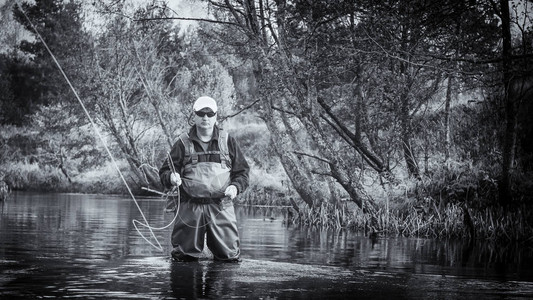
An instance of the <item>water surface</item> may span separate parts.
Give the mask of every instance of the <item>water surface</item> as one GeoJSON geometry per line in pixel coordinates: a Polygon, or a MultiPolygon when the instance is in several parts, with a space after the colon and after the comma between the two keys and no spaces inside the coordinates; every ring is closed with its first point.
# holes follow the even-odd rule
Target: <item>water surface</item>
{"type": "MultiPolygon", "coordinates": [[[[525,299],[533,297],[533,250],[513,245],[495,247],[478,242],[473,245],[468,243],[412,238],[385,238],[371,239],[346,230],[322,230],[288,227],[283,224],[284,209],[237,207],[237,214],[241,236],[242,262],[237,264],[217,263],[207,257],[195,263],[175,263],[168,257],[170,228],[154,231],[163,251],[152,246],[139,235],[132,223],[133,218],[142,221],[141,215],[132,199],[120,196],[63,194],[15,193],[14,199],[0,205],[0,299],[18,298],[149,299],[331,299],[525,299]]],[[[163,227],[172,220],[172,216],[163,213],[164,203],[156,198],[140,198],[138,203],[152,227],[163,227]]],[[[147,229],[142,229],[143,234],[158,245],[147,229]]]]}

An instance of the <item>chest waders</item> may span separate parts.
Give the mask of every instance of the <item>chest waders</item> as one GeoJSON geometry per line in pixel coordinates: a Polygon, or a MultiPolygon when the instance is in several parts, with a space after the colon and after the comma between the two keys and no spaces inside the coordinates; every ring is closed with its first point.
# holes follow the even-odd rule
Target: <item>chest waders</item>
{"type": "Polygon", "coordinates": [[[187,134],[182,134],[180,137],[185,149],[183,165],[181,172],[183,190],[190,199],[184,199],[178,211],[179,217],[175,223],[172,234],[172,256],[176,259],[182,260],[195,259],[202,255],[205,240],[215,259],[220,260],[233,260],[238,258],[240,254],[240,243],[234,207],[231,201],[220,201],[224,196],[225,190],[230,183],[231,167],[232,163],[230,158],[228,146],[228,134],[222,130],[219,130],[218,146],[219,150],[198,152],[195,149],[193,143],[187,134]],[[220,156],[220,162],[213,162],[203,160],[213,160],[213,156],[220,156]],[[206,157],[199,162],[199,156],[206,157]]]}
{"type": "Polygon", "coordinates": [[[224,192],[230,182],[231,160],[229,155],[228,142],[228,134],[222,130],[219,130],[219,136],[218,141],[219,151],[211,151],[197,152],[187,133],[181,134],[180,139],[185,147],[185,152],[183,164],[184,166],[181,171],[182,183],[183,190],[192,198],[210,198],[219,199],[224,197],[224,192]],[[213,155],[220,155],[220,163],[207,161],[199,162],[199,155],[204,155],[208,158],[213,155]]]}

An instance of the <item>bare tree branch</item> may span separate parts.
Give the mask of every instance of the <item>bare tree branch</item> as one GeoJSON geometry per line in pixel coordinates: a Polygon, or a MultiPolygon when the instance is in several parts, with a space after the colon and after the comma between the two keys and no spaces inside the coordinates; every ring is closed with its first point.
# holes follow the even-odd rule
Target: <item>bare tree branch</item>
{"type": "Polygon", "coordinates": [[[316,159],[320,161],[324,162],[328,164],[332,164],[330,163],[332,162],[324,158],[316,156],[316,155],[305,153],[297,151],[293,151],[293,153],[298,155],[305,156],[316,159]]]}
{"type": "Polygon", "coordinates": [[[221,117],[220,120],[220,121],[224,121],[225,120],[236,116],[245,111],[249,109],[260,101],[260,99],[258,99],[252,103],[251,104],[246,106],[238,111],[232,114],[225,116],[221,117]]]}
{"type": "Polygon", "coordinates": [[[192,21],[205,22],[218,24],[222,24],[236,26],[241,26],[238,24],[233,22],[217,20],[202,18],[198,18],[178,17],[156,17],[152,18],[147,18],[131,19],[134,21],[139,22],[148,21],[169,20],[179,20],[192,21]]]}

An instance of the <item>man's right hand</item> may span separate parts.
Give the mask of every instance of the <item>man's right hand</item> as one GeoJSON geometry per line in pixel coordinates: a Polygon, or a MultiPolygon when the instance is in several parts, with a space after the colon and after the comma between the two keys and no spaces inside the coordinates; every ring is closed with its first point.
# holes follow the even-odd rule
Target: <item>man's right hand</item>
{"type": "Polygon", "coordinates": [[[179,174],[175,172],[172,172],[170,176],[170,183],[175,186],[179,186],[183,183],[182,182],[181,178],[179,174]]]}

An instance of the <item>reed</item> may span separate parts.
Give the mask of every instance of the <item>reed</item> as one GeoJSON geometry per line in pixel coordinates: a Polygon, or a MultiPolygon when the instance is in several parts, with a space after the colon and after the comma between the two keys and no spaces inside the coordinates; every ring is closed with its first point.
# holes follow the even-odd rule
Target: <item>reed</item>
{"type": "Polygon", "coordinates": [[[409,237],[448,238],[473,238],[501,242],[533,242],[533,214],[525,208],[518,208],[511,210],[506,210],[502,208],[486,208],[482,210],[469,210],[474,228],[472,232],[466,223],[465,208],[457,204],[450,204],[440,210],[421,211],[412,206],[403,211],[398,209],[387,212],[384,207],[378,209],[373,215],[365,214],[358,210],[349,213],[344,205],[324,203],[316,207],[304,207],[290,219],[286,220],[287,224],[339,229],[346,228],[363,232],[369,235],[389,235],[409,237]]]}
{"type": "Polygon", "coordinates": [[[292,208],[289,209],[293,212],[288,216],[293,216],[284,221],[288,224],[294,224],[304,226],[309,226],[325,228],[333,228],[337,229],[344,228],[354,228],[362,230],[367,222],[367,217],[359,211],[350,212],[344,203],[322,203],[321,205],[314,207],[310,207],[306,206],[298,208],[298,211],[292,208]]]}
{"type": "Polygon", "coordinates": [[[533,242],[533,214],[530,210],[523,206],[519,207],[509,208],[498,207],[500,208],[487,208],[477,211],[472,214],[473,221],[477,230],[478,238],[502,242],[533,242]]]}

